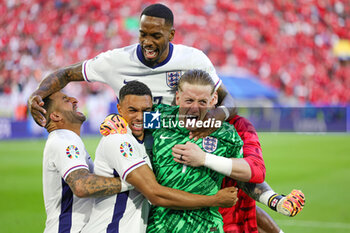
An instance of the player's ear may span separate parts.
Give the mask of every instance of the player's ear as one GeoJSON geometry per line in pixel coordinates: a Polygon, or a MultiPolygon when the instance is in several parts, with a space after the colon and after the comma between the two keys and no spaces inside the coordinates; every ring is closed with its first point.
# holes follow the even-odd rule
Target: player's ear
{"type": "Polygon", "coordinates": [[[175,102],[176,100],[176,105],[179,105],[180,103],[179,98],[180,100],[179,91],[176,91],[175,102]]]}
{"type": "Polygon", "coordinates": [[[174,39],[175,33],[175,29],[173,28],[171,28],[169,38],[169,42],[170,42],[174,39]]]}
{"type": "Polygon", "coordinates": [[[121,113],[121,107],[119,103],[118,102],[117,107],[118,113],[121,114],[120,111],[121,113]]]}
{"type": "Polygon", "coordinates": [[[50,117],[50,119],[54,122],[58,122],[63,119],[62,118],[62,117],[60,113],[55,111],[51,113],[49,117],[50,117]]]}
{"type": "Polygon", "coordinates": [[[210,103],[211,106],[216,106],[218,102],[218,95],[217,91],[215,91],[212,97],[212,99],[210,103]]]}

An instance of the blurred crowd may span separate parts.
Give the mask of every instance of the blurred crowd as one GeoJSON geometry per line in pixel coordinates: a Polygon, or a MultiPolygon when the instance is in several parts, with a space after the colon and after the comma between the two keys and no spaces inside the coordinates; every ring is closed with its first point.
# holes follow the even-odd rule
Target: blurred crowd
{"type": "MultiPolygon", "coordinates": [[[[174,11],[176,33],[174,43],[180,43],[201,49],[208,55],[218,71],[233,72],[235,67],[244,68],[259,78],[266,84],[277,88],[284,96],[297,99],[299,103],[318,105],[341,105],[350,103],[350,55],[341,57],[334,53],[333,47],[341,39],[350,39],[350,7],[349,0],[254,0],[250,1],[238,0],[183,0],[179,1],[162,1],[174,11]]],[[[157,1],[137,0],[133,1],[117,0],[104,1],[96,0],[2,0],[0,4],[0,89],[0,116],[8,115],[21,119],[26,117],[26,100],[44,76],[58,68],[91,58],[106,50],[137,43],[139,14],[146,5],[157,1]]],[[[83,101],[88,101],[90,94],[98,95],[104,87],[100,85],[86,85],[86,89],[79,85],[73,86],[75,95],[83,101]]],[[[109,97],[113,98],[112,92],[108,89],[109,97]]]]}

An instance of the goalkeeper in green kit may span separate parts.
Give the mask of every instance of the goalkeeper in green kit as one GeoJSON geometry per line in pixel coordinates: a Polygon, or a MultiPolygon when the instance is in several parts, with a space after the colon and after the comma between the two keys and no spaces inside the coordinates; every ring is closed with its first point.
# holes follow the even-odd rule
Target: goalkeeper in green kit
{"type": "MultiPolygon", "coordinates": [[[[232,163],[230,162],[225,166],[221,167],[219,173],[210,169],[210,165],[206,167],[192,167],[177,163],[172,155],[172,148],[178,144],[190,144],[195,149],[200,149],[207,153],[209,157],[214,154],[217,156],[237,159],[239,168],[236,170],[237,174],[236,178],[240,180],[249,180],[250,174],[250,168],[248,164],[244,164],[242,157],[242,147],[243,143],[233,126],[225,122],[223,123],[214,119],[203,119],[210,108],[214,107],[217,101],[217,96],[215,90],[215,84],[206,72],[198,70],[192,70],[186,72],[181,78],[178,84],[178,91],[176,94],[176,102],[177,106],[159,105],[154,109],[161,114],[160,128],[155,130],[152,135],[154,139],[152,164],[157,180],[161,185],[185,191],[196,194],[209,195],[213,195],[220,189],[224,175],[232,176],[232,163]],[[188,135],[189,131],[201,127],[216,127],[218,129],[207,137],[195,141],[189,139],[188,135]]],[[[147,228],[147,232],[161,233],[174,232],[202,233],[203,232],[223,232],[223,224],[222,217],[218,211],[218,208],[208,208],[196,210],[175,210],[156,206],[152,206],[147,228]]]]}

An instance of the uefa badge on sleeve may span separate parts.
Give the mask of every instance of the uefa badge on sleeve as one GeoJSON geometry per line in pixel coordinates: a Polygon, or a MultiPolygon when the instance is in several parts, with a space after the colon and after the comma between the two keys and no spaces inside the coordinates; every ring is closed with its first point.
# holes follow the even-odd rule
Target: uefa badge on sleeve
{"type": "Polygon", "coordinates": [[[66,155],[69,156],[67,157],[71,159],[75,158],[78,158],[80,153],[78,148],[76,146],[72,145],[71,145],[67,147],[66,150],[66,155]]]}
{"type": "Polygon", "coordinates": [[[120,151],[123,156],[127,158],[132,156],[133,152],[133,149],[130,143],[126,142],[125,142],[121,144],[120,147],[120,151]]]}
{"type": "Polygon", "coordinates": [[[144,129],[159,129],[160,127],[160,119],[161,113],[158,112],[160,111],[155,111],[157,112],[144,112],[143,121],[144,121],[143,123],[144,129]]]}

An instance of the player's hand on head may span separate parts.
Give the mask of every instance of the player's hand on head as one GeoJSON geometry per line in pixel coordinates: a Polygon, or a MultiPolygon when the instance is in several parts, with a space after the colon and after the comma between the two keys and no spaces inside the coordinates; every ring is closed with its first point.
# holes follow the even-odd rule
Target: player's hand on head
{"type": "Polygon", "coordinates": [[[101,124],[100,127],[100,133],[104,136],[106,136],[112,134],[126,134],[127,132],[127,125],[128,125],[124,118],[123,118],[119,115],[114,113],[109,115],[108,115],[101,124]]]}
{"type": "Polygon", "coordinates": [[[175,145],[172,149],[172,154],[176,162],[195,167],[203,166],[205,161],[205,157],[206,155],[204,151],[197,145],[195,143],[187,142],[185,143],[187,144],[179,144],[175,145]]]}
{"type": "Polygon", "coordinates": [[[299,190],[292,190],[292,192],[283,198],[279,204],[278,203],[277,211],[287,216],[293,217],[299,213],[303,208],[305,203],[305,195],[299,190]]]}
{"type": "Polygon", "coordinates": [[[28,100],[28,108],[32,116],[36,123],[40,126],[45,127],[46,123],[46,118],[45,120],[44,114],[46,114],[46,110],[43,108],[44,104],[43,100],[42,100],[41,96],[37,95],[32,95],[28,100]]]}
{"type": "Polygon", "coordinates": [[[216,195],[218,199],[219,203],[218,202],[218,207],[221,207],[226,208],[231,207],[237,203],[238,199],[237,195],[238,191],[236,187],[228,187],[218,191],[216,195]]]}

